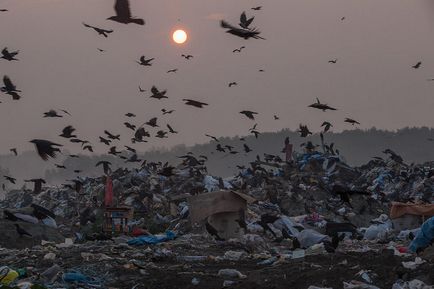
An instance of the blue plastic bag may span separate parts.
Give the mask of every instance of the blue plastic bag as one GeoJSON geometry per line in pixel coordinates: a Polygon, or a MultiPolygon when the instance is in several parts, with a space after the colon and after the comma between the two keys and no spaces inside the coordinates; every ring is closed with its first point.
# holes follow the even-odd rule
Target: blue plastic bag
{"type": "Polygon", "coordinates": [[[151,244],[155,244],[172,240],[176,237],[176,234],[172,231],[168,231],[163,235],[147,235],[138,237],[129,241],[128,242],[129,245],[140,245],[151,244]]]}
{"type": "Polygon", "coordinates": [[[434,239],[434,217],[431,217],[426,221],[422,224],[421,229],[411,243],[409,247],[410,251],[415,252],[419,249],[422,249],[430,245],[430,244],[434,239]]]}

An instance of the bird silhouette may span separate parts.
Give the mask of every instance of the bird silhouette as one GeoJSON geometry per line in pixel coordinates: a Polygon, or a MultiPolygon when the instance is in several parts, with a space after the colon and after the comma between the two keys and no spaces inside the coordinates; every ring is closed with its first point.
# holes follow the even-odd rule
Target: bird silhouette
{"type": "Polygon", "coordinates": [[[307,125],[304,125],[300,124],[299,127],[298,133],[299,132],[301,137],[307,137],[308,135],[312,135],[312,132],[308,129],[307,125]]]}
{"type": "Polygon", "coordinates": [[[329,59],[328,63],[336,64],[338,60],[337,57],[336,59],[330,60],[329,59]]]}
{"type": "Polygon", "coordinates": [[[2,56],[1,58],[2,58],[9,61],[17,61],[19,60],[14,57],[17,55],[18,55],[19,51],[16,51],[10,52],[6,46],[1,52],[2,56]]]}
{"type": "Polygon", "coordinates": [[[123,153],[120,151],[116,151],[116,146],[111,146],[113,147],[110,147],[108,154],[113,154],[111,155],[118,156],[116,155],[123,153]]]}
{"type": "Polygon", "coordinates": [[[88,150],[89,152],[93,152],[93,147],[90,145],[86,145],[85,147],[84,145],[82,149],[84,150],[88,150]]]}
{"type": "Polygon", "coordinates": [[[310,107],[318,109],[323,111],[330,110],[338,110],[334,108],[329,106],[326,104],[320,103],[319,99],[317,98],[316,97],[317,102],[310,105],[308,106],[310,107]]]}
{"type": "Polygon", "coordinates": [[[100,35],[101,35],[107,38],[109,34],[113,32],[113,30],[108,30],[100,28],[87,24],[83,22],[84,23],[82,23],[85,27],[90,28],[94,30],[100,35]]]}
{"type": "Polygon", "coordinates": [[[132,18],[131,14],[130,5],[128,0],[116,0],[114,8],[117,15],[107,18],[107,20],[111,20],[116,22],[125,24],[134,23],[140,25],[144,25],[145,23],[146,22],[142,19],[138,18],[132,18]]]}
{"type": "Polygon", "coordinates": [[[17,149],[16,148],[11,148],[10,150],[13,154],[14,152],[15,157],[16,156],[18,155],[17,149]]]}
{"type": "Polygon", "coordinates": [[[240,53],[245,47],[246,46],[240,46],[242,47],[233,50],[232,52],[234,53],[238,52],[236,53],[240,53]]]}
{"type": "Polygon", "coordinates": [[[157,130],[156,137],[159,138],[167,138],[167,132],[163,131],[164,130],[159,130],[158,132],[157,130]]]}
{"type": "Polygon", "coordinates": [[[55,110],[51,109],[47,112],[44,112],[44,117],[43,115],[44,119],[46,117],[55,117],[60,118],[64,116],[58,114],[55,110]]]}
{"type": "Polygon", "coordinates": [[[176,110],[167,110],[164,108],[160,110],[163,112],[163,115],[168,114],[170,114],[174,112],[176,110]]]}
{"type": "Polygon", "coordinates": [[[96,49],[100,52],[105,52],[105,50],[100,48],[98,48],[96,49]]]}
{"type": "Polygon", "coordinates": [[[11,79],[6,75],[3,78],[3,80],[4,86],[0,88],[1,91],[7,94],[11,95],[14,100],[18,100],[22,97],[17,93],[20,92],[21,92],[21,90],[17,90],[16,86],[12,83],[11,79]]]}
{"type": "Polygon", "coordinates": [[[262,6],[255,6],[257,7],[253,7],[250,9],[257,11],[261,10],[262,8],[262,6]]]}
{"type": "Polygon", "coordinates": [[[164,90],[160,91],[154,86],[153,85],[151,89],[152,95],[151,94],[150,98],[154,98],[158,99],[169,98],[166,96],[167,90],[164,90]]]}
{"type": "Polygon", "coordinates": [[[179,70],[176,68],[175,69],[171,69],[166,72],[168,73],[175,73],[179,70]]]}
{"type": "Polygon", "coordinates": [[[152,66],[152,63],[151,62],[155,59],[153,58],[146,59],[145,56],[141,56],[139,60],[140,61],[135,61],[139,64],[143,66],[152,66]]]}
{"type": "Polygon", "coordinates": [[[353,119],[349,118],[345,118],[344,122],[350,123],[352,125],[359,124],[359,125],[361,124],[357,121],[353,119]]]}
{"type": "Polygon", "coordinates": [[[42,184],[46,184],[46,181],[44,179],[40,178],[36,179],[23,180],[26,182],[33,182],[34,184],[34,186],[33,193],[38,194],[42,191],[42,184]]]}
{"type": "Polygon", "coordinates": [[[4,175],[3,177],[8,181],[13,184],[16,184],[16,178],[10,176],[4,175]]]}
{"type": "Polygon", "coordinates": [[[125,148],[129,151],[135,153],[136,153],[136,149],[133,148],[125,145],[125,148]]]}
{"type": "Polygon", "coordinates": [[[134,131],[135,131],[136,127],[136,125],[134,125],[128,122],[124,122],[124,125],[128,128],[134,131]]]}
{"type": "Polygon", "coordinates": [[[157,117],[154,117],[152,118],[144,124],[148,125],[152,127],[158,127],[157,122],[157,117]]]}
{"type": "Polygon", "coordinates": [[[138,159],[138,158],[137,154],[133,154],[131,157],[126,160],[126,163],[131,162],[141,162],[141,159],[138,159]]]}
{"type": "Polygon", "coordinates": [[[220,145],[222,144],[217,144],[216,146],[216,150],[220,152],[225,152],[225,149],[220,145]]]}
{"type": "Polygon", "coordinates": [[[56,157],[56,152],[60,152],[60,149],[57,147],[62,147],[62,145],[60,144],[54,143],[50,141],[41,139],[34,139],[30,141],[30,142],[34,144],[39,155],[44,161],[47,161],[49,157],[54,158],[56,157]]]}
{"type": "Polygon", "coordinates": [[[115,135],[106,130],[104,130],[104,132],[107,136],[109,139],[114,140],[120,140],[120,135],[115,135]]]}
{"type": "Polygon", "coordinates": [[[103,143],[108,146],[109,144],[110,146],[111,140],[108,140],[100,136],[99,135],[99,139],[101,143],[103,143]]]}
{"type": "Polygon", "coordinates": [[[0,12],[6,12],[10,10],[7,9],[0,9],[0,12]]]}
{"type": "Polygon", "coordinates": [[[62,169],[66,169],[66,166],[57,164],[55,164],[56,168],[62,169]]]}
{"type": "Polygon", "coordinates": [[[167,124],[167,128],[168,128],[170,133],[175,134],[179,133],[173,129],[169,124],[167,124]]]}
{"type": "Polygon", "coordinates": [[[99,166],[103,166],[103,170],[106,175],[109,175],[111,172],[111,168],[109,167],[113,164],[111,162],[107,161],[100,161],[98,162],[97,162],[95,166],[97,167],[99,166]]]}
{"type": "Polygon", "coordinates": [[[133,140],[139,142],[145,142],[144,137],[150,137],[150,136],[149,132],[145,132],[147,131],[142,127],[141,127],[137,129],[134,135],[134,136],[133,140]]]}
{"type": "Polygon", "coordinates": [[[248,144],[243,144],[244,152],[247,153],[251,152],[253,150],[248,146],[246,145],[248,144]]]}
{"type": "Polygon", "coordinates": [[[259,114],[258,113],[253,111],[244,110],[239,113],[242,114],[243,114],[250,119],[252,120],[256,119],[254,117],[255,114],[259,114]]]}
{"type": "Polygon", "coordinates": [[[139,87],[139,92],[142,92],[140,93],[147,92],[145,91],[147,90],[143,89],[142,88],[139,84],[138,89],[139,87]]]}
{"type": "Polygon", "coordinates": [[[260,132],[256,130],[251,130],[250,133],[251,133],[255,136],[256,140],[260,134],[260,132]]]}
{"type": "Polygon", "coordinates": [[[193,106],[199,108],[204,108],[202,107],[209,104],[201,102],[195,100],[189,99],[181,99],[186,102],[184,103],[187,105],[193,106]]]}
{"type": "Polygon", "coordinates": [[[323,131],[325,132],[329,131],[332,126],[333,128],[333,126],[330,122],[324,121],[321,125],[321,127],[324,127],[324,130],[323,131]]]}
{"type": "Polygon", "coordinates": [[[219,139],[217,137],[207,134],[204,135],[212,139],[217,142],[219,142],[219,139]]]}
{"type": "Polygon", "coordinates": [[[230,82],[228,85],[228,87],[230,87],[238,85],[238,83],[236,82],[230,82]]]}
{"type": "Polygon", "coordinates": [[[413,66],[412,67],[412,68],[417,69],[421,67],[422,62],[418,61],[420,62],[418,62],[413,66]]]}
{"type": "Polygon", "coordinates": [[[261,33],[256,29],[249,29],[239,28],[234,26],[223,20],[221,20],[220,25],[223,28],[227,29],[227,33],[246,39],[246,40],[250,38],[259,39],[265,39],[258,35],[261,33]]]}
{"type": "Polygon", "coordinates": [[[75,128],[74,128],[70,125],[66,127],[62,130],[62,134],[58,135],[65,138],[73,138],[78,136],[72,134],[75,130],[75,128]]]}
{"type": "Polygon", "coordinates": [[[130,117],[135,117],[136,115],[132,113],[126,113],[125,116],[130,117]]]}
{"type": "Polygon", "coordinates": [[[182,54],[181,56],[186,59],[189,60],[191,58],[193,58],[193,55],[187,54],[189,55],[182,54]]]}
{"type": "Polygon", "coordinates": [[[245,12],[242,12],[241,16],[240,14],[240,21],[239,25],[243,28],[245,29],[249,29],[250,24],[253,22],[254,18],[255,17],[247,18],[247,17],[245,12]]]}

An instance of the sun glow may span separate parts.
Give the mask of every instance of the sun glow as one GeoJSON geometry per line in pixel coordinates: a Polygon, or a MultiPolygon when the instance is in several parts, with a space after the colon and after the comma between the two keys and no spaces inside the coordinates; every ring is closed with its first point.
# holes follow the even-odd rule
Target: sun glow
{"type": "Polygon", "coordinates": [[[183,30],[176,30],[173,34],[173,39],[175,43],[180,44],[184,43],[187,39],[187,33],[183,30]]]}

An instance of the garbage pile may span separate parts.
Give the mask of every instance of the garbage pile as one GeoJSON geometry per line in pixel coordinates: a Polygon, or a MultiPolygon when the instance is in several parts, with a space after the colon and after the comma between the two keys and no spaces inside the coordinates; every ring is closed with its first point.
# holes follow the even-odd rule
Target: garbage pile
{"type": "Polygon", "coordinates": [[[39,193],[23,190],[12,190],[0,204],[4,225],[17,230],[9,230],[0,236],[0,283],[5,286],[16,285],[20,288],[31,288],[36,285],[52,288],[210,288],[222,287],[241,288],[434,288],[434,249],[425,248],[431,239],[420,242],[422,236],[433,236],[430,225],[421,224],[434,215],[434,163],[406,165],[394,152],[388,159],[377,158],[360,167],[350,167],[340,156],[332,153],[307,150],[287,162],[278,156],[265,154],[263,158],[258,157],[236,175],[225,179],[207,174],[206,157],[187,154],[176,167],[158,162],[144,163],[135,170],[119,169],[99,178],[78,178],[61,187],[46,187],[39,193]],[[55,230],[57,234],[47,234],[46,230],[55,230]]]}

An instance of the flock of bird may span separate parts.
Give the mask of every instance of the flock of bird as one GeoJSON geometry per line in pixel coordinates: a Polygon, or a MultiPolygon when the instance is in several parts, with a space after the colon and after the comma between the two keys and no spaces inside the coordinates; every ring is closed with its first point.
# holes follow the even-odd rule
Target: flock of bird
{"type": "MultiPolygon", "coordinates": [[[[132,136],[130,140],[132,144],[147,142],[147,138],[151,137],[152,129],[156,129],[154,137],[165,139],[169,135],[178,133],[173,126],[167,123],[164,130],[160,125],[158,117],[154,117],[140,125],[127,120],[123,123],[125,127],[132,131],[132,136]]],[[[244,39],[264,39],[258,28],[253,26],[255,16],[248,17],[245,11],[240,16],[238,25],[234,25],[224,20],[220,20],[220,25],[228,34],[244,39]]],[[[121,136],[104,129],[104,135],[99,136],[99,142],[109,147],[108,153],[132,163],[143,161],[138,158],[136,149],[125,144],[123,149],[118,149],[121,136]],[[129,151],[129,155],[124,154],[129,151]]],[[[124,24],[131,24],[144,25],[145,21],[140,18],[132,17],[129,0],[115,0],[114,10],[116,15],[106,18],[109,20],[124,24]]],[[[39,156],[45,161],[51,158],[56,158],[57,154],[61,152],[62,144],[43,139],[34,139],[29,141],[33,143],[39,156]]],[[[91,141],[81,138],[77,135],[76,130],[73,126],[69,125],[61,130],[59,136],[73,143],[80,145],[83,151],[93,152],[93,147],[91,141]]],[[[22,92],[8,76],[4,74],[1,92],[11,96],[13,100],[20,100],[22,92]]],[[[234,147],[220,143],[220,139],[212,135],[204,134],[216,142],[216,152],[235,154],[239,153],[234,147]]],[[[71,117],[70,113],[64,109],[52,109],[43,113],[43,118],[54,118],[71,117]]],[[[149,98],[160,100],[170,98],[167,90],[151,86],[149,98]]],[[[8,61],[18,61],[19,51],[11,51],[6,47],[1,52],[1,59],[8,61]]],[[[93,30],[99,35],[107,38],[115,30],[97,27],[83,22],[84,27],[93,30]]],[[[322,102],[318,99],[308,107],[324,111],[334,111],[338,109],[322,102]]],[[[210,104],[192,99],[182,99],[184,104],[197,108],[205,108],[210,104]]],[[[154,59],[143,55],[135,62],[141,66],[152,66],[154,59]]],[[[302,138],[313,134],[306,125],[300,124],[298,132],[302,138]]],[[[257,111],[243,110],[238,112],[251,120],[255,120],[255,116],[259,114],[257,111]]],[[[330,122],[324,121],[321,126],[322,130],[321,137],[323,140],[323,133],[327,133],[333,126],[330,122]]],[[[42,179],[31,179],[26,181],[35,183],[35,189],[40,191],[42,184],[46,182],[42,179]]],[[[109,173],[110,161],[101,161],[95,165],[103,167],[105,173],[109,173]]],[[[261,134],[257,129],[257,123],[248,131],[257,138],[261,134]]],[[[161,110],[162,115],[172,114],[176,110],[163,108],[161,110]]],[[[353,125],[360,124],[357,120],[347,118],[343,121],[353,125]]],[[[241,53],[247,47],[243,45],[233,50],[232,53],[241,53]]],[[[247,154],[253,150],[244,142],[242,150],[247,154]]],[[[5,180],[15,184],[16,179],[10,176],[4,176],[5,180]]],[[[136,115],[128,111],[125,115],[128,119],[134,119],[136,115]]],[[[180,55],[188,61],[195,57],[189,54],[180,55]]],[[[54,164],[57,169],[67,169],[64,165],[54,164]]],[[[254,11],[263,10],[261,5],[250,9],[254,11]]],[[[227,85],[231,87],[239,85],[235,80],[227,85]]],[[[9,149],[13,154],[18,155],[17,148],[9,149]]],[[[176,73],[178,69],[174,68],[167,71],[167,73],[176,73]]],[[[328,62],[335,65],[339,59],[332,59],[328,62]]],[[[421,65],[421,61],[412,67],[417,70],[421,65]]],[[[146,90],[139,86],[139,93],[146,93],[146,90]]],[[[0,9],[0,12],[7,12],[7,9],[0,9]]],[[[274,119],[279,120],[278,116],[274,114],[274,119]]],[[[68,157],[80,157],[72,154],[68,157]]],[[[98,48],[100,52],[106,51],[98,48]]],[[[261,68],[259,72],[265,72],[261,68]]],[[[81,172],[79,169],[73,172],[81,172]]]]}

